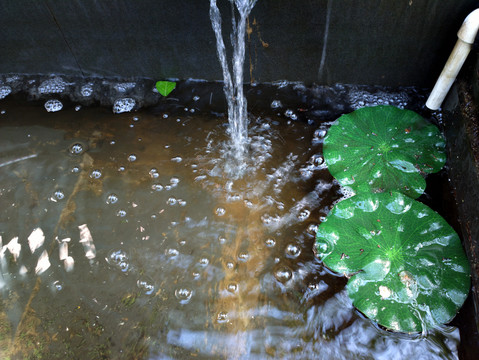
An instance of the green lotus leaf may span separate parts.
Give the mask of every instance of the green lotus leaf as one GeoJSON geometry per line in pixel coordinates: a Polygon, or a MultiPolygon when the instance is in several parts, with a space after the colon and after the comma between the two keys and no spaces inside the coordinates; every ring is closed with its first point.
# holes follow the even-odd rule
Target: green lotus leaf
{"type": "Polygon", "coordinates": [[[325,265],[334,271],[350,277],[347,286],[348,293],[355,307],[371,319],[391,330],[403,332],[420,332],[448,322],[452,319],[467,297],[470,285],[470,268],[458,236],[441,216],[425,205],[410,198],[399,192],[361,193],[336,204],[324,222],[318,227],[316,243],[316,253],[322,260],[325,265]]]}
{"type": "Polygon", "coordinates": [[[423,175],[439,171],[444,165],[446,160],[444,139],[436,126],[428,122],[415,112],[401,109],[391,106],[378,106],[362,108],[342,116],[331,126],[324,140],[324,158],[330,172],[342,186],[350,187],[355,193],[366,191],[370,192],[399,191],[413,198],[420,196],[425,191],[426,183],[423,175]]]}
{"type": "Polygon", "coordinates": [[[163,96],[167,96],[174,90],[176,86],[176,82],[164,81],[157,81],[156,84],[156,88],[161,95],[163,96]]]}

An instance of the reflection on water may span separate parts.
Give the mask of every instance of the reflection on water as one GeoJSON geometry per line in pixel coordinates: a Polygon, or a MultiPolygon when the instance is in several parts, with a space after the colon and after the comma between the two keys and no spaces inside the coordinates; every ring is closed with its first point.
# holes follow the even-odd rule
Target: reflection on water
{"type": "Polygon", "coordinates": [[[323,268],[312,252],[315,228],[341,194],[322,162],[321,140],[328,125],[312,126],[299,122],[266,118],[251,124],[250,154],[245,177],[237,178],[226,158],[224,123],[218,119],[191,114],[179,117],[167,114],[155,116],[146,113],[112,115],[104,109],[65,109],[56,113],[47,113],[40,107],[9,102],[2,104],[6,112],[0,116],[0,234],[2,239],[0,325],[0,353],[4,357],[15,354],[17,358],[80,359],[371,359],[444,359],[455,358],[459,337],[457,328],[445,327],[419,339],[385,333],[355,312],[344,290],[346,281],[323,268]]]}

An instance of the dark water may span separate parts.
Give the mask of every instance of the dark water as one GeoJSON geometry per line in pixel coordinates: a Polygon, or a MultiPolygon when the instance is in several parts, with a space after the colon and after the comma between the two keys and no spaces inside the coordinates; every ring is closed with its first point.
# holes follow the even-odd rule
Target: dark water
{"type": "Polygon", "coordinates": [[[110,109],[96,107],[76,109],[68,103],[61,112],[47,113],[42,104],[3,99],[0,118],[0,234],[5,247],[2,262],[0,317],[0,353],[3,358],[60,359],[400,359],[455,359],[460,342],[459,329],[447,325],[421,338],[384,332],[353,309],[344,288],[346,280],[327,271],[312,252],[316,227],[342,193],[322,163],[322,141],[331,120],[347,108],[362,106],[354,102],[341,106],[302,97],[311,107],[289,106],[286,99],[277,105],[281,84],[275,91],[251,88],[248,94],[261,93],[262,99],[249,102],[253,110],[250,125],[250,151],[245,167],[229,162],[225,118],[200,109],[202,101],[213,103],[206,93],[190,94],[189,102],[166,102],[150,110],[113,115],[110,109]],[[262,100],[268,105],[259,111],[262,100]]]}

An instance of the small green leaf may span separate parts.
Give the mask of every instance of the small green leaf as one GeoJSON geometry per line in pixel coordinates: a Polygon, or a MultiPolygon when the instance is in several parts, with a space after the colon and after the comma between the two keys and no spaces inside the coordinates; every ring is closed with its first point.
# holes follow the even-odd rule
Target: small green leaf
{"type": "Polygon", "coordinates": [[[326,266],[335,271],[350,277],[347,287],[348,293],[355,307],[371,319],[391,330],[405,332],[420,332],[448,322],[452,319],[467,297],[470,285],[470,268],[458,236],[441,216],[425,205],[397,192],[386,193],[362,193],[337,203],[317,230],[316,252],[326,266]]]}
{"type": "Polygon", "coordinates": [[[174,90],[176,86],[176,82],[164,81],[160,81],[156,82],[156,88],[161,95],[166,97],[167,96],[174,90]]]}
{"type": "Polygon", "coordinates": [[[423,175],[439,171],[444,166],[446,159],[445,150],[445,142],[437,127],[429,123],[419,115],[412,111],[399,109],[392,106],[377,106],[363,108],[342,116],[331,126],[324,141],[324,158],[330,172],[342,186],[349,187],[357,193],[364,191],[381,192],[390,190],[399,191],[413,198],[419,197],[425,191],[426,183],[423,175]]]}

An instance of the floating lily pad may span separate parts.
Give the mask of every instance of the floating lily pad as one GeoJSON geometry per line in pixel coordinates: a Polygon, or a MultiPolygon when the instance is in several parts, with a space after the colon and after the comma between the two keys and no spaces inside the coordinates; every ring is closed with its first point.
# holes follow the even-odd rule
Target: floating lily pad
{"type": "Polygon", "coordinates": [[[423,175],[439,171],[444,165],[446,160],[444,139],[436,126],[428,122],[415,112],[401,109],[391,106],[376,106],[363,108],[342,116],[331,126],[324,141],[324,158],[330,172],[339,182],[343,186],[349,187],[357,193],[364,191],[377,192],[396,190],[406,194],[415,199],[425,191],[426,183],[423,175]]]}
{"type": "Polygon", "coordinates": [[[334,271],[350,277],[347,287],[348,293],[355,307],[371,319],[389,329],[402,332],[420,332],[448,322],[452,319],[467,297],[470,285],[470,274],[469,265],[458,236],[441,216],[425,205],[397,192],[379,194],[367,193],[358,194],[335,205],[326,220],[318,227],[316,245],[317,255],[322,259],[325,265],[334,271]]]}
{"type": "Polygon", "coordinates": [[[163,96],[167,96],[174,90],[176,86],[176,82],[164,81],[157,81],[156,84],[156,88],[161,95],[163,96]]]}

